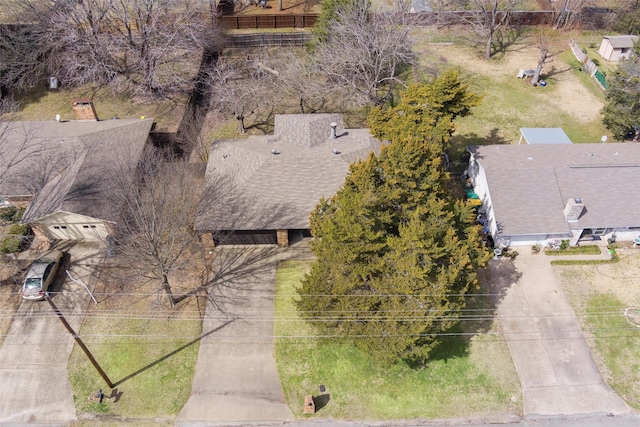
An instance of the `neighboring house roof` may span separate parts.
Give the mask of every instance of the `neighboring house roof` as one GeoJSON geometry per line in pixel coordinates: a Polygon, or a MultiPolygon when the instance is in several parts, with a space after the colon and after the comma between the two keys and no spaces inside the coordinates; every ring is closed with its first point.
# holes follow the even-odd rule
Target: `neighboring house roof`
{"type": "Polygon", "coordinates": [[[620,35],[618,36],[603,36],[603,39],[608,39],[611,45],[614,49],[632,48],[639,37],[634,35],[620,35]]]}
{"type": "Polygon", "coordinates": [[[572,142],[566,134],[561,128],[520,128],[523,139],[529,144],[571,144],[572,142]]]}
{"type": "Polygon", "coordinates": [[[468,149],[484,170],[494,212],[500,235],[520,235],[565,233],[572,229],[640,226],[640,198],[637,191],[640,186],[640,144],[628,143],[602,144],[509,145],[473,146],[468,149]],[[585,206],[584,212],[576,222],[567,222],[563,212],[569,198],[581,198],[585,206]]]}
{"type": "Polygon", "coordinates": [[[154,119],[122,119],[115,120],[84,122],[7,122],[0,124],[0,146],[7,150],[0,157],[0,171],[11,163],[11,167],[0,183],[0,196],[34,196],[23,218],[23,222],[34,222],[38,219],[59,211],[70,212],[111,221],[116,219],[117,213],[105,198],[112,180],[108,178],[121,169],[131,170],[138,161],[146,142],[154,119]]]}
{"type": "Polygon", "coordinates": [[[277,115],[275,121],[275,131],[273,136],[253,136],[243,140],[224,141],[213,145],[209,157],[205,178],[205,187],[195,228],[202,231],[237,230],[309,229],[310,214],[321,198],[333,196],[343,184],[351,163],[365,158],[373,151],[378,152],[381,145],[366,129],[343,129],[341,114],[313,114],[309,115],[277,115]],[[330,122],[337,123],[337,139],[330,139],[330,122]]]}

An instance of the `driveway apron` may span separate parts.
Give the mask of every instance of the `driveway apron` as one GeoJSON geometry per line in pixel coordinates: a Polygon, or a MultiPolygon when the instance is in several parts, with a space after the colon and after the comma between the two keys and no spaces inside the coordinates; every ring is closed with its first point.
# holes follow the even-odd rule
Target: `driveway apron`
{"type": "Polygon", "coordinates": [[[292,247],[284,251],[274,246],[221,246],[215,249],[213,288],[203,324],[203,333],[190,398],[176,419],[176,425],[186,425],[190,423],[218,422],[283,421],[295,419],[286,404],[274,358],[274,325],[273,320],[276,266],[278,262],[286,258],[300,256],[300,251],[292,247]]]}
{"type": "MultiPolygon", "coordinates": [[[[504,283],[506,292],[496,311],[522,385],[525,416],[540,416],[597,413],[626,414],[631,411],[623,400],[612,391],[604,382],[583,335],[573,310],[562,291],[557,275],[550,263],[550,258],[542,254],[520,254],[515,261],[515,268],[519,273],[516,278],[506,279],[502,274],[502,280],[515,280],[511,283],[504,283]]],[[[500,272],[507,260],[492,261],[488,270],[493,280],[500,280],[500,272]]]]}
{"type": "MultiPolygon", "coordinates": [[[[54,313],[50,305],[45,301],[23,301],[0,348],[0,418],[0,422],[21,423],[45,423],[49,425],[69,423],[77,417],[67,371],[67,363],[75,341],[54,313]]],[[[67,248],[59,248],[67,253],[52,290],[52,298],[76,332],[81,325],[83,315],[90,301],[90,297],[81,285],[70,280],[65,273],[66,269],[75,278],[90,286],[101,259],[101,246],[96,243],[79,243],[67,248]]]]}

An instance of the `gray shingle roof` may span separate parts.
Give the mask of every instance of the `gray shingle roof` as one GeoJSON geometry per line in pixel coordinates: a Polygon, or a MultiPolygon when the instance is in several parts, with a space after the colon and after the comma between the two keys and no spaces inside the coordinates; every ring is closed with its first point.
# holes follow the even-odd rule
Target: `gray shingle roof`
{"type": "Polygon", "coordinates": [[[321,198],[333,196],[343,184],[351,162],[365,158],[373,151],[379,151],[381,144],[370,135],[368,129],[342,129],[342,118],[338,115],[319,114],[315,115],[292,115],[276,116],[276,130],[273,136],[254,136],[244,140],[225,141],[214,145],[211,149],[205,178],[205,186],[195,229],[205,231],[222,230],[309,229],[309,215],[321,198]],[[333,121],[338,122],[338,139],[330,139],[330,130],[328,123],[333,121]]]}
{"type": "Polygon", "coordinates": [[[633,48],[634,44],[638,39],[638,36],[632,35],[622,35],[618,36],[604,36],[603,38],[609,40],[612,47],[616,49],[629,48],[633,48]]]}
{"type": "Polygon", "coordinates": [[[22,153],[17,157],[23,160],[12,167],[7,175],[0,183],[0,196],[34,196],[22,220],[29,223],[60,210],[113,221],[117,214],[104,198],[110,184],[109,177],[118,167],[137,163],[154,120],[123,119],[92,122],[8,122],[0,125],[0,146],[7,151],[0,158],[0,171],[14,158],[15,150],[21,149],[22,153]]]}
{"type": "Polygon", "coordinates": [[[573,229],[640,226],[640,198],[637,193],[640,186],[640,144],[630,143],[612,143],[608,144],[508,145],[476,146],[468,148],[485,171],[496,220],[502,235],[551,234],[566,232],[573,229]],[[587,207],[577,222],[567,222],[563,210],[568,200],[579,196],[587,207]]]}

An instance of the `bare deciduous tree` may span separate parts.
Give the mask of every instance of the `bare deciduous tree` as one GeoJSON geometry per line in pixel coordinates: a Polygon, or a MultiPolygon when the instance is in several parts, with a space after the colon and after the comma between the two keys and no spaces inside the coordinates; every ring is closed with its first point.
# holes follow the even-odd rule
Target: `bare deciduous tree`
{"type": "Polygon", "coordinates": [[[534,75],[530,83],[535,86],[538,84],[544,66],[553,61],[554,57],[561,53],[562,49],[558,48],[553,42],[549,32],[542,31],[538,36],[536,46],[540,53],[534,75]]]}
{"type": "Polygon", "coordinates": [[[59,0],[50,4],[35,0],[19,0],[18,21],[28,23],[25,27],[30,36],[21,41],[45,52],[36,58],[46,64],[47,71],[58,77],[65,85],[76,86],[90,83],[111,85],[119,92],[165,95],[172,92],[191,88],[192,78],[197,70],[199,55],[204,44],[207,24],[203,12],[205,5],[194,0],[59,0]]]}
{"type": "Polygon", "coordinates": [[[281,91],[296,100],[301,114],[310,113],[321,111],[329,101],[332,96],[332,87],[327,81],[326,76],[322,75],[316,66],[315,61],[310,61],[308,56],[291,50],[278,57],[273,62],[277,61],[277,65],[272,65],[277,72],[276,84],[281,91]]]}
{"type": "Polygon", "coordinates": [[[586,6],[596,4],[591,0],[563,0],[556,2],[550,2],[550,9],[554,11],[553,18],[553,29],[569,29],[576,21],[579,18],[581,10],[586,6]]]}
{"type": "Polygon", "coordinates": [[[521,0],[472,0],[472,6],[475,10],[475,14],[471,23],[479,36],[484,40],[485,48],[485,57],[490,58],[493,53],[493,47],[496,36],[506,28],[509,24],[509,18],[512,11],[515,10],[521,0]]]}
{"type": "Polygon", "coordinates": [[[382,104],[389,98],[396,84],[401,83],[399,74],[403,68],[416,63],[416,56],[412,50],[407,27],[399,25],[401,19],[396,13],[383,11],[372,13],[369,1],[357,0],[352,3],[337,6],[332,20],[328,21],[326,38],[318,43],[314,50],[314,58],[318,70],[328,76],[327,82],[335,88],[352,90],[361,104],[366,103],[382,104]]]}
{"type": "Polygon", "coordinates": [[[158,282],[158,295],[165,294],[171,307],[176,303],[170,279],[170,275],[186,265],[189,259],[186,254],[200,243],[193,230],[201,185],[198,173],[192,169],[193,164],[180,161],[168,161],[155,151],[149,151],[143,155],[136,170],[114,170],[112,193],[112,202],[122,206],[122,217],[116,226],[115,237],[120,252],[120,256],[133,274],[140,275],[158,282]],[[134,173],[137,178],[133,186],[129,178],[134,173]]]}
{"type": "Polygon", "coordinates": [[[11,181],[15,184],[17,180],[23,182],[23,176],[26,168],[25,164],[35,157],[44,157],[48,155],[47,149],[37,138],[37,129],[34,127],[26,127],[21,122],[0,121],[0,192],[2,192],[5,183],[11,181]]]}
{"type": "Polygon", "coordinates": [[[231,114],[238,122],[238,133],[244,133],[246,129],[246,118],[260,114],[271,114],[280,97],[280,93],[276,89],[274,82],[276,75],[271,67],[265,67],[259,57],[252,59],[226,57],[220,59],[217,64],[210,72],[210,89],[212,93],[212,108],[231,114]]]}

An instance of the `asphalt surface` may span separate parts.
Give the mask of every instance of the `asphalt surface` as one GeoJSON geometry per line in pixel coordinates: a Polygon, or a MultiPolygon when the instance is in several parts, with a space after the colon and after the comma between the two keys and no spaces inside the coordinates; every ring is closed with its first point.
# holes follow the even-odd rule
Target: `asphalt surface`
{"type": "Polygon", "coordinates": [[[284,422],[295,419],[285,401],[274,358],[273,331],[273,321],[276,267],[278,262],[291,257],[310,257],[306,244],[300,247],[291,247],[285,251],[273,246],[221,246],[216,249],[214,265],[214,284],[203,325],[203,333],[190,397],[174,423],[179,426],[203,423],[207,425],[218,422],[243,424],[257,421],[284,422]]]}
{"type": "MultiPolygon", "coordinates": [[[[0,350],[0,423],[42,423],[50,425],[66,424],[76,419],[76,414],[72,391],[68,379],[67,365],[69,356],[73,348],[74,340],[53,311],[52,307],[45,301],[25,301],[21,304],[0,350]]],[[[101,259],[101,249],[97,244],[83,243],[60,249],[66,252],[63,264],[52,289],[52,299],[76,331],[80,326],[83,313],[91,300],[83,286],[68,279],[65,270],[69,271],[74,278],[90,285],[101,259]]]]}
{"type": "MultiPolygon", "coordinates": [[[[510,261],[505,260],[491,261],[489,271],[492,281],[503,281],[500,285],[506,292],[498,306],[498,318],[521,382],[524,404],[523,410],[524,416],[543,416],[585,414],[630,414],[630,407],[606,385],[592,356],[572,308],[564,295],[554,268],[550,264],[550,260],[559,258],[538,254],[522,253],[514,261],[515,271],[504,275],[510,261]]],[[[604,253],[594,258],[608,258],[608,254],[604,253]]]]}

